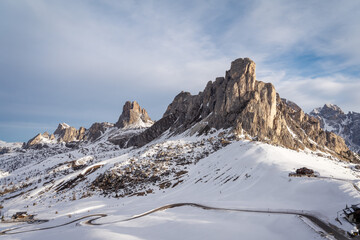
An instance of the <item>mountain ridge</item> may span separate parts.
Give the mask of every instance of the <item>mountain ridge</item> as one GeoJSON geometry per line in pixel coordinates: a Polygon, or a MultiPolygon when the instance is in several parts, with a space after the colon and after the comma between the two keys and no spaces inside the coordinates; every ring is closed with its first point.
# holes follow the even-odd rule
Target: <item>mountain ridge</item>
{"type": "Polygon", "coordinates": [[[322,107],[316,108],[309,113],[318,119],[322,128],[328,131],[334,132],[336,134],[344,138],[346,143],[352,151],[360,153],[360,113],[349,111],[348,113],[344,113],[341,108],[334,104],[326,104],[322,107]]]}
{"type": "Polygon", "coordinates": [[[255,64],[250,58],[239,58],[232,62],[230,69],[225,73],[225,77],[219,77],[213,82],[209,81],[203,92],[193,96],[187,92],[182,92],[177,95],[167,109],[163,116],[159,121],[165,124],[155,124],[147,130],[127,141],[121,141],[120,147],[142,146],[163,134],[167,129],[172,134],[178,134],[191,129],[198,133],[203,133],[212,128],[219,129],[231,128],[236,137],[246,135],[250,138],[296,150],[302,150],[306,148],[313,150],[318,150],[329,153],[344,160],[353,161],[359,160],[349,149],[342,138],[331,132],[323,131],[320,126],[320,122],[315,118],[305,113],[294,103],[282,100],[271,83],[266,83],[256,80],[255,64]]]}
{"type": "Polygon", "coordinates": [[[229,70],[225,72],[225,76],[216,78],[215,82],[209,81],[203,91],[196,95],[192,95],[188,92],[180,92],[168,106],[162,118],[154,124],[147,112],[135,101],[126,101],[118,120],[114,125],[103,123],[95,123],[88,129],[81,127],[78,130],[66,124],[60,124],[52,136],[47,133],[39,134],[27,142],[27,146],[37,146],[42,143],[54,143],[54,141],[67,143],[87,140],[94,141],[100,138],[105,131],[114,127],[124,130],[138,129],[142,131],[126,134],[114,134],[118,130],[113,130],[113,136],[109,136],[108,140],[112,143],[118,145],[122,148],[133,147],[140,147],[161,136],[166,132],[173,136],[190,130],[192,134],[205,134],[211,129],[230,129],[237,138],[245,137],[295,150],[319,150],[348,161],[357,161],[358,159],[349,149],[342,138],[330,131],[323,131],[320,119],[305,113],[296,103],[281,98],[271,83],[265,83],[256,79],[256,64],[249,58],[239,58],[232,62],[229,70]]]}

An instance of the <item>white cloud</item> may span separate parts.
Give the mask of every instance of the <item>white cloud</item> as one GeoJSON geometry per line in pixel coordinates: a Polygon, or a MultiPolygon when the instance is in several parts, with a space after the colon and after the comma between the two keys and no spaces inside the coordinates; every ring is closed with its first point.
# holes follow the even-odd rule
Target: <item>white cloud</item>
{"type": "Polygon", "coordinates": [[[360,107],[358,104],[360,101],[360,97],[358,93],[360,88],[360,82],[350,77],[340,74],[329,77],[317,77],[313,78],[293,77],[289,76],[283,71],[278,72],[268,71],[267,77],[264,78],[266,82],[270,82],[274,83],[276,89],[282,98],[286,98],[296,103],[306,111],[304,112],[309,112],[314,108],[322,106],[326,103],[333,103],[338,105],[345,111],[353,111],[360,112],[360,107]]]}
{"type": "MultiPolygon", "coordinates": [[[[224,66],[229,64],[229,60],[218,54],[215,46],[201,30],[201,26],[193,22],[182,22],[177,19],[180,15],[173,11],[158,10],[150,4],[139,5],[131,4],[122,5],[108,16],[100,13],[87,4],[72,3],[71,8],[61,2],[35,1],[28,1],[27,11],[34,19],[37,30],[33,36],[38,42],[30,52],[33,57],[32,61],[24,60],[22,67],[31,73],[38,72],[50,76],[61,76],[61,81],[79,81],[85,82],[92,81],[104,83],[129,84],[129,80],[134,83],[158,89],[178,89],[185,86],[190,90],[197,90],[199,86],[198,82],[205,83],[210,79],[214,79],[217,74],[224,71],[224,66]],[[136,82],[131,81],[136,78],[136,82]]],[[[119,4],[109,1],[110,6],[119,4]]]]}

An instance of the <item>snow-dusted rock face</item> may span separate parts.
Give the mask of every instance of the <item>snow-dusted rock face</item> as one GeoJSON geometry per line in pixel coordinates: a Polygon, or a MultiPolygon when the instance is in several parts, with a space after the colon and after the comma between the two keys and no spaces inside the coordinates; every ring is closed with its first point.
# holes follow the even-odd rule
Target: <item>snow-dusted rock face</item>
{"type": "Polygon", "coordinates": [[[84,127],[80,127],[78,131],[76,128],[72,127],[65,123],[60,123],[62,124],[59,124],[57,129],[55,130],[54,134],[58,139],[58,141],[62,142],[66,142],[79,141],[84,139],[86,129],[84,127]]]}
{"type": "Polygon", "coordinates": [[[37,148],[48,147],[49,144],[55,145],[60,143],[66,143],[68,147],[79,147],[79,144],[88,141],[93,142],[102,139],[105,141],[109,141],[118,145],[123,146],[121,143],[126,142],[132,137],[139,134],[154,124],[145,109],[141,108],[136,101],[133,102],[127,101],[124,106],[121,114],[116,124],[105,122],[92,124],[90,128],[88,129],[81,127],[77,129],[65,123],[60,123],[52,135],[46,132],[42,134],[40,133],[28,141],[25,148],[37,148]]]}
{"type": "Polygon", "coordinates": [[[114,127],[114,124],[106,122],[101,122],[103,123],[96,123],[92,124],[90,128],[87,130],[86,135],[86,139],[90,141],[92,141],[96,140],[104,134],[107,129],[114,127]]]}
{"type": "Polygon", "coordinates": [[[123,110],[115,126],[119,128],[141,128],[150,127],[153,123],[147,112],[144,108],[141,108],[139,104],[135,101],[131,102],[127,101],[123,107],[123,110]]]}
{"type": "Polygon", "coordinates": [[[83,127],[81,127],[77,130],[76,128],[72,127],[65,123],[60,123],[54,133],[50,135],[47,131],[42,134],[40,133],[33,138],[28,141],[26,145],[26,147],[41,147],[45,144],[50,144],[63,143],[63,142],[67,143],[75,141],[80,141],[85,139],[85,135],[86,129],[83,127]]]}
{"type": "Polygon", "coordinates": [[[225,77],[219,77],[213,82],[209,81],[203,92],[193,96],[187,92],[182,92],[176,96],[165,112],[162,119],[138,136],[134,137],[128,141],[126,146],[143,146],[169,129],[171,133],[178,134],[191,129],[200,134],[205,133],[211,128],[220,129],[232,129],[237,136],[247,136],[261,141],[283,146],[295,150],[307,148],[313,150],[328,152],[340,158],[352,161],[357,159],[346,145],[343,139],[335,134],[323,131],[318,120],[306,114],[294,103],[281,99],[271,83],[266,83],[256,80],[255,69],[255,63],[248,58],[240,58],[232,62],[230,70],[226,72],[225,77]]]}
{"type": "Polygon", "coordinates": [[[43,134],[40,133],[33,138],[28,141],[26,145],[28,147],[29,147],[41,144],[47,144],[56,143],[56,140],[54,134],[49,135],[49,133],[48,132],[44,132],[43,134]]]}
{"type": "Polygon", "coordinates": [[[319,119],[321,127],[326,130],[333,132],[340,136],[344,138],[346,143],[351,150],[355,152],[360,153],[360,113],[354,112],[348,112],[346,115],[337,105],[331,104],[325,104],[324,106],[315,109],[309,114],[319,119]]]}

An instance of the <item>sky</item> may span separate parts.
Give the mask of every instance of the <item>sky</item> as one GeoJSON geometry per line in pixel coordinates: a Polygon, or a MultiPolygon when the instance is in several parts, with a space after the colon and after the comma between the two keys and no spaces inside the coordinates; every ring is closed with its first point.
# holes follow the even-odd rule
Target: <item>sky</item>
{"type": "Polygon", "coordinates": [[[38,133],[46,131],[53,132],[61,121],[73,126],[89,128],[93,122],[116,122],[126,100],[138,101],[147,111],[152,119],[158,120],[176,95],[183,90],[196,94],[204,89],[207,82],[223,75],[234,59],[248,57],[255,61],[257,80],[273,83],[280,96],[296,102],[306,113],[326,103],[335,103],[345,111],[360,112],[360,0],[336,0],[300,1],[296,0],[176,1],[130,1],[104,0],[100,1],[44,0],[0,0],[0,139],[6,141],[27,141],[38,133]]]}

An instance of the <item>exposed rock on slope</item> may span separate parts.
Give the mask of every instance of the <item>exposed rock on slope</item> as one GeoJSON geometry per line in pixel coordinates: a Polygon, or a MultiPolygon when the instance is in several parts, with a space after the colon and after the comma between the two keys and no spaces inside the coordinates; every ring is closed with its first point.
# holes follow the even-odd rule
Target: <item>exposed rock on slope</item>
{"type": "Polygon", "coordinates": [[[248,135],[258,140],[283,146],[292,149],[302,149],[306,147],[314,150],[318,149],[332,154],[347,160],[355,160],[353,153],[349,151],[342,138],[333,133],[323,131],[320,127],[320,123],[317,119],[306,114],[295,104],[282,100],[276,92],[274,86],[270,83],[266,83],[256,80],[255,69],[255,63],[248,58],[232,61],[230,70],[226,72],[225,77],[219,77],[213,82],[209,81],[204,91],[192,96],[189,92],[180,92],[168,107],[162,118],[159,122],[163,122],[167,124],[155,124],[138,136],[134,137],[128,141],[127,146],[141,146],[159,136],[168,129],[174,134],[181,133],[191,128],[200,134],[212,128],[232,128],[237,136],[248,135]]]}
{"type": "Polygon", "coordinates": [[[47,131],[42,134],[40,133],[33,138],[28,141],[26,145],[26,147],[30,147],[39,145],[44,144],[55,143],[60,142],[64,142],[66,143],[74,141],[80,141],[85,139],[85,134],[86,130],[84,127],[80,127],[78,131],[75,127],[70,127],[68,124],[64,123],[60,123],[54,133],[50,135],[47,131]]]}
{"type": "Polygon", "coordinates": [[[103,123],[95,123],[91,125],[91,126],[86,133],[86,139],[90,141],[93,141],[97,139],[101,136],[102,136],[105,131],[110,128],[114,127],[114,124],[106,122],[101,122],[103,123]]]}
{"type": "Polygon", "coordinates": [[[46,132],[42,134],[41,133],[27,142],[26,147],[42,147],[46,144],[51,144],[64,142],[69,144],[66,146],[70,146],[70,142],[93,141],[97,140],[103,136],[109,141],[122,146],[133,136],[143,131],[154,123],[150,118],[145,109],[141,108],[136,101],[133,102],[127,101],[124,106],[118,121],[115,125],[107,122],[99,123],[95,123],[88,129],[81,127],[78,129],[72,127],[65,123],[59,124],[53,135],[50,135],[46,132]],[[110,129],[109,133],[105,137],[104,133],[109,129],[110,129]]]}
{"type": "Polygon", "coordinates": [[[59,124],[57,129],[55,130],[54,134],[58,139],[58,141],[63,142],[79,141],[84,139],[86,130],[84,127],[80,127],[78,131],[75,127],[71,127],[65,123],[60,123],[62,124],[59,124]]]}
{"type": "Polygon", "coordinates": [[[353,112],[349,112],[346,114],[337,106],[333,104],[325,104],[324,106],[315,109],[309,114],[319,119],[321,127],[326,130],[333,132],[338,135],[344,138],[345,142],[351,150],[355,152],[360,153],[360,113],[353,112]]]}
{"type": "Polygon", "coordinates": [[[118,143],[121,147],[130,146],[142,146],[155,139],[172,126],[177,119],[175,115],[170,115],[162,118],[149,128],[140,134],[134,136],[129,139],[123,139],[123,140],[118,142],[118,143]]]}
{"type": "Polygon", "coordinates": [[[48,132],[44,132],[43,134],[40,133],[33,138],[28,141],[26,145],[26,146],[30,147],[31,146],[37,145],[43,143],[48,143],[52,142],[55,138],[54,134],[49,135],[49,133],[48,132]]]}
{"type": "Polygon", "coordinates": [[[147,127],[152,126],[153,122],[144,108],[141,108],[137,102],[135,101],[133,102],[127,101],[123,107],[123,110],[115,126],[119,128],[136,128],[147,127]]]}

